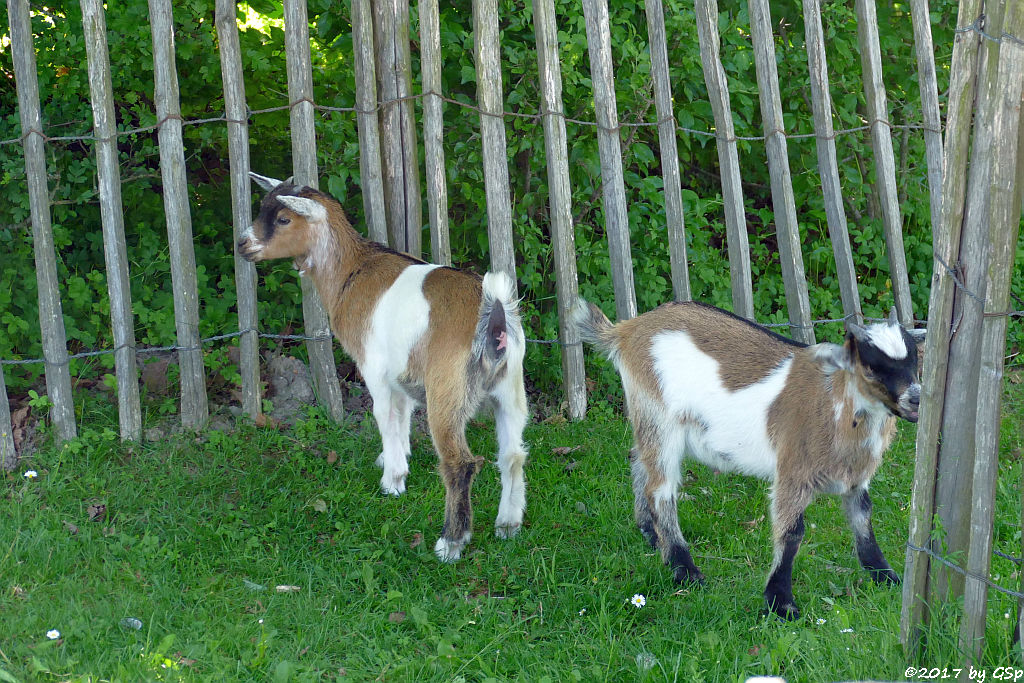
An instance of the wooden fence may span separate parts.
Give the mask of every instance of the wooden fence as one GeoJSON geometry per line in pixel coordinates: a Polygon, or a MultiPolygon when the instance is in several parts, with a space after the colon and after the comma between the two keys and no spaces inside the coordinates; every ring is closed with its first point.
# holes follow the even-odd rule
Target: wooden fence
{"type": "MultiPolygon", "coordinates": [[[[976,279],[958,286],[952,267],[935,267],[930,314],[936,332],[928,337],[925,392],[910,548],[925,548],[934,505],[926,476],[935,469],[938,435],[963,406],[978,398],[977,461],[971,460],[975,485],[991,487],[1005,325],[1006,289],[1020,211],[1020,154],[1012,145],[976,146],[970,186],[982,194],[966,209],[982,217],[962,236],[967,137],[975,72],[987,73],[977,114],[1017,140],[1020,111],[1020,42],[966,29],[959,34],[953,66],[945,170],[927,0],[911,0],[926,143],[937,264],[959,264],[973,249],[987,266],[970,272],[976,279]],[[973,383],[957,384],[955,354],[975,354],[973,383]],[[951,326],[955,308],[976,322],[977,334],[963,341],[951,326]],[[959,292],[980,292],[973,301],[959,292]],[[947,400],[946,391],[966,389],[947,400]]],[[[442,126],[438,0],[419,0],[422,93],[412,93],[408,4],[355,0],[351,3],[361,181],[369,236],[419,256],[422,211],[413,99],[421,99],[432,259],[450,263],[442,126]]],[[[198,430],[208,415],[198,318],[195,266],[184,163],[170,0],[149,0],[154,52],[157,125],[174,288],[183,425],[198,430]]],[[[139,439],[141,430],[136,358],[116,146],[117,137],[102,2],[81,0],[94,119],[94,129],[122,438],[139,439]]],[[[69,365],[49,220],[44,147],[28,0],[7,0],[31,205],[50,416],[60,440],[76,435],[69,365]]],[[[565,396],[573,419],[585,415],[586,397],[581,344],[565,321],[578,291],[558,38],[553,0],[532,0],[535,29],[565,396]]],[[[768,0],[748,1],[772,197],[791,333],[800,342],[815,342],[789,166],[768,0]]],[[[624,187],[607,0],[583,0],[603,183],[603,204],[617,315],[624,319],[637,314],[624,187]]],[[[496,0],[475,0],[473,20],[491,268],[515,274],[496,0]]],[[[717,133],[734,311],[753,320],[753,292],[740,169],[728,87],[720,55],[717,0],[694,0],[702,63],[717,133]]],[[[904,325],[913,321],[875,9],[873,0],[856,0],[864,83],[896,310],[904,325]]],[[[844,314],[859,320],[861,311],[840,186],[819,0],[803,0],[819,173],[844,314]]],[[[673,289],[680,301],[691,297],[662,0],[645,0],[673,289]]],[[[231,167],[231,192],[235,238],[250,222],[247,115],[235,3],[217,0],[215,25],[220,49],[231,167]]],[[[308,25],[304,1],[284,1],[289,104],[295,181],[316,187],[318,180],[308,25]]],[[[303,279],[303,309],[311,370],[318,399],[336,420],[344,414],[327,320],[315,290],[303,279]]],[[[260,409],[255,270],[236,256],[243,412],[255,419],[260,409]]],[[[904,637],[914,647],[923,620],[929,555],[912,549],[907,554],[904,637]]],[[[992,508],[971,517],[971,572],[986,575],[992,508]]],[[[968,580],[972,594],[963,642],[974,644],[983,625],[984,585],[968,580]]],[[[0,364],[0,463],[13,468],[10,417],[0,364]]],[[[1011,36],[1022,36],[1020,3],[1008,2],[998,20],[1011,36]]],[[[968,27],[980,15],[979,0],[963,0],[959,26],[968,27]]]]}

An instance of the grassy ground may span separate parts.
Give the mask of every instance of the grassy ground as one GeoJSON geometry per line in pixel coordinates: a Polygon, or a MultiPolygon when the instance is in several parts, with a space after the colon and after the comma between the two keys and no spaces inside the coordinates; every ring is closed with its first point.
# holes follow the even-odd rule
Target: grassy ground
{"type": "MultiPolygon", "coordinates": [[[[807,511],[807,538],[797,559],[793,582],[805,616],[795,624],[761,616],[761,593],[771,554],[764,483],[690,465],[681,506],[681,522],[709,583],[701,589],[680,591],[633,525],[626,459],[630,438],[627,422],[607,407],[577,425],[550,421],[529,426],[528,520],[519,538],[501,542],[491,533],[498,500],[497,469],[487,465],[475,485],[474,539],[461,563],[442,566],[430,552],[441,525],[443,493],[429,440],[415,433],[408,494],[398,499],[377,493],[379,440],[371,421],[335,427],[315,416],[288,430],[249,428],[125,447],[109,429],[84,427],[83,436],[62,448],[45,447],[0,481],[0,681],[134,680],[735,681],[770,672],[797,681],[864,679],[904,680],[905,664],[898,639],[900,592],[872,584],[858,567],[837,499],[821,498],[807,511]],[[647,598],[641,609],[630,603],[635,593],[647,598]]],[[[873,485],[877,537],[895,568],[903,568],[913,454],[914,427],[906,423],[873,485]]],[[[1009,393],[996,548],[1019,555],[1022,398],[1009,393]]],[[[986,666],[1017,663],[1009,643],[1013,604],[998,596],[992,600],[986,666]]],[[[928,667],[957,666],[953,635],[937,631],[928,667]]],[[[492,426],[486,420],[473,425],[470,442],[477,453],[494,453],[492,426]]],[[[1012,563],[997,559],[992,572],[1004,586],[1018,587],[1012,563]]]]}

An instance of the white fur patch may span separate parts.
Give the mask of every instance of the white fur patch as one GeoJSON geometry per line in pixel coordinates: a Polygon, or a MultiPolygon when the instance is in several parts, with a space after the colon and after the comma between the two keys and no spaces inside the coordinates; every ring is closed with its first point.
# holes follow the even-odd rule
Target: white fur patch
{"type": "Polygon", "coordinates": [[[866,328],[866,335],[869,341],[877,348],[891,358],[895,360],[906,358],[908,353],[902,332],[902,328],[898,325],[878,324],[866,328]]]}
{"type": "Polygon", "coordinates": [[[372,315],[368,332],[364,344],[364,359],[359,369],[370,383],[371,379],[384,381],[394,389],[404,391],[397,380],[406,370],[411,351],[428,329],[430,306],[423,293],[423,282],[426,277],[437,265],[417,264],[406,267],[379,299],[372,315]]]}
{"type": "Polygon", "coordinates": [[[327,222],[327,210],[321,203],[311,198],[288,195],[281,195],[276,198],[280,203],[311,222],[327,222]]]}
{"type": "Polygon", "coordinates": [[[732,470],[770,480],[774,478],[777,454],[767,434],[767,416],[770,407],[784,387],[793,360],[787,359],[761,380],[738,391],[728,391],[720,379],[718,362],[698,349],[685,332],[673,331],[656,334],[650,348],[667,411],[678,421],[687,454],[713,467],[723,470],[732,470]]]}

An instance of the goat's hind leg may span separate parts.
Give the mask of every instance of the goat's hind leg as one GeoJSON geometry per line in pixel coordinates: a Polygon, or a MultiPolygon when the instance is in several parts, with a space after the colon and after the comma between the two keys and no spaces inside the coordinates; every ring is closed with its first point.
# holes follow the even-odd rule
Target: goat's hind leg
{"type": "Polygon", "coordinates": [[[900,584],[900,578],[890,567],[876,540],[871,519],[872,503],[866,487],[858,486],[843,495],[843,507],[854,536],[856,551],[861,565],[868,571],[875,582],[896,585],[900,584]]]}
{"type": "Polygon", "coordinates": [[[517,373],[510,368],[509,374],[491,395],[496,402],[495,417],[498,446],[497,462],[501,478],[502,489],[498,512],[495,522],[495,535],[500,538],[511,538],[518,534],[522,524],[526,502],[524,469],[527,453],[522,437],[527,420],[527,406],[521,370],[517,373]]]}
{"type": "Polygon", "coordinates": [[[634,424],[637,440],[632,456],[633,483],[635,496],[634,511],[642,533],[647,536],[653,528],[653,544],[660,550],[663,561],[672,569],[674,579],[677,583],[704,584],[704,576],[696,566],[679,525],[677,500],[681,477],[680,467],[682,458],[678,435],[662,435],[658,438],[655,431],[646,430],[634,424]]]}
{"type": "Polygon", "coordinates": [[[472,456],[465,437],[465,419],[457,408],[458,402],[445,401],[443,397],[432,397],[428,390],[427,405],[428,421],[432,438],[439,457],[439,468],[445,488],[445,515],[441,536],[435,545],[435,553],[442,561],[451,562],[460,559],[462,550],[470,542],[472,527],[472,511],[470,495],[473,480],[481,465],[482,458],[472,456]]]}

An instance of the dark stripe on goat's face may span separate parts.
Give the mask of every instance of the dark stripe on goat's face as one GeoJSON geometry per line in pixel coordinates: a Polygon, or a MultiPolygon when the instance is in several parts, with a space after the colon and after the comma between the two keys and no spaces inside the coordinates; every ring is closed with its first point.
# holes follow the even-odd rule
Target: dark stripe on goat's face
{"type": "Polygon", "coordinates": [[[882,399],[894,414],[901,414],[898,405],[905,392],[919,383],[918,370],[917,345],[906,331],[900,329],[907,352],[904,358],[894,359],[870,342],[851,340],[855,345],[857,357],[864,370],[865,379],[881,388],[882,399]]]}

